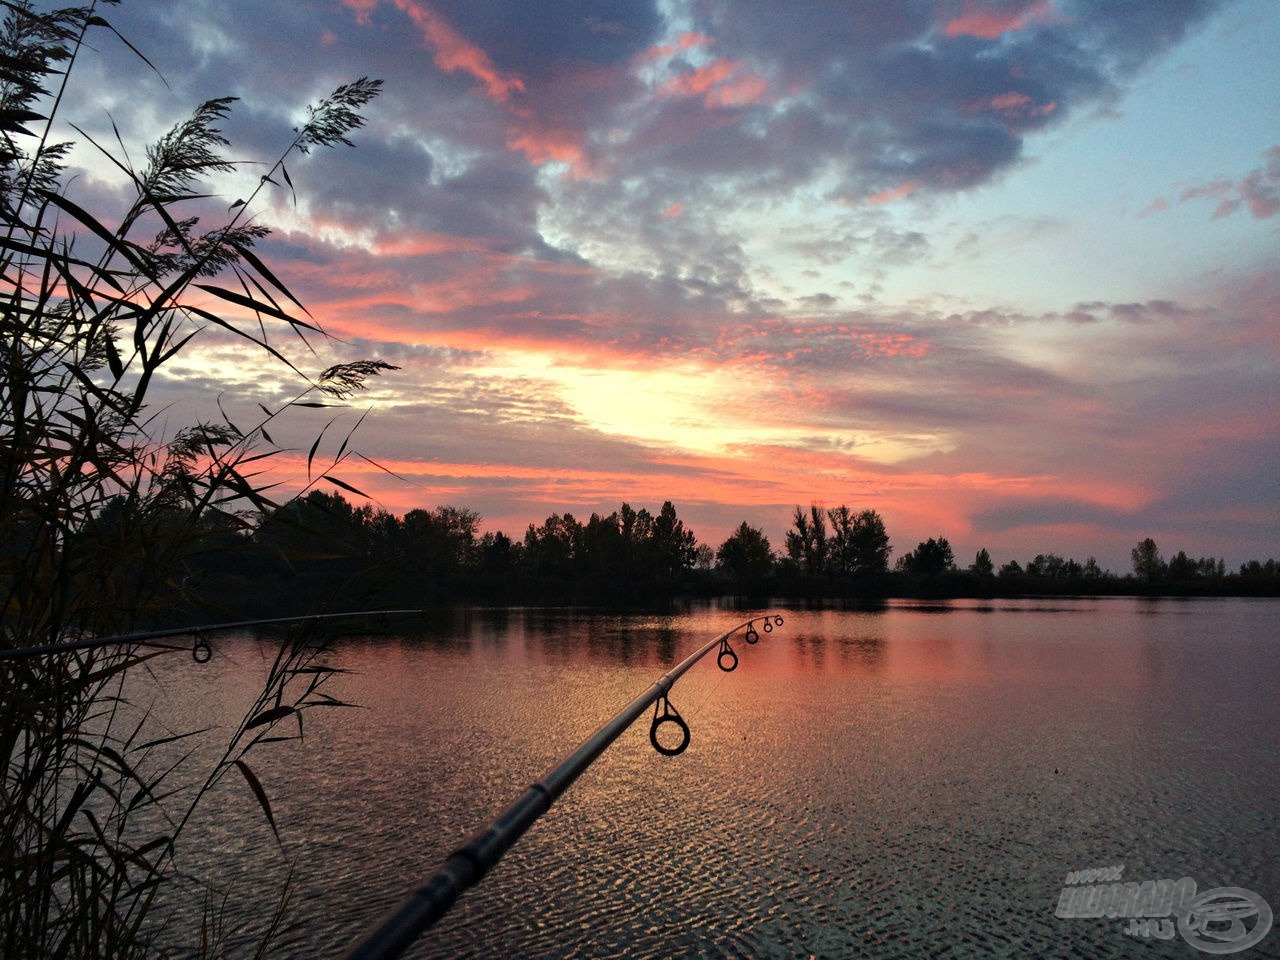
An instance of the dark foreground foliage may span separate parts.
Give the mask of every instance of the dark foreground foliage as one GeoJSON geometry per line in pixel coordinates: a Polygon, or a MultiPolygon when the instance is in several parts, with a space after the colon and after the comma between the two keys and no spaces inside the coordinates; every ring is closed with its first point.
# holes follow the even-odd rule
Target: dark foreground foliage
{"type": "Polygon", "coordinates": [[[247,537],[257,515],[230,512],[233,505],[273,510],[255,474],[274,449],[267,430],[292,407],[347,394],[388,366],[372,360],[343,364],[309,379],[293,368],[275,342],[319,334],[296,299],[254,251],[268,231],[252,219],[259,193],[291,182],[285,164],[316,147],[345,143],[379,84],[365,79],[346,84],[314,107],[248,197],[219,197],[207,178],[231,171],[220,126],[233,101],[210,99],[149,147],[136,167],[122,143],[106,148],[58,120],[61,107],[77,95],[74,64],[101,44],[123,42],[104,17],[106,3],[46,12],[4,0],[0,42],[0,764],[0,956],[8,958],[152,957],[168,942],[183,943],[183,957],[259,954],[284,928],[284,911],[265,904],[261,927],[232,944],[217,918],[217,898],[209,887],[204,927],[166,932],[155,908],[165,887],[183,871],[176,861],[179,836],[209,790],[229,775],[249,804],[275,826],[268,793],[249,764],[250,753],[264,743],[298,737],[306,708],[330,704],[321,648],[301,634],[283,643],[235,730],[158,729],[148,710],[152,660],[189,651],[132,646],[27,655],[18,652],[137,629],[165,618],[184,595],[186,571],[247,537]],[[222,414],[163,435],[147,407],[154,385],[176,358],[192,352],[209,333],[233,339],[298,379],[299,395],[245,430],[222,414]],[[102,210],[65,167],[73,134],[118,181],[121,206],[102,210]],[[209,744],[196,763],[195,744],[209,744]]]}

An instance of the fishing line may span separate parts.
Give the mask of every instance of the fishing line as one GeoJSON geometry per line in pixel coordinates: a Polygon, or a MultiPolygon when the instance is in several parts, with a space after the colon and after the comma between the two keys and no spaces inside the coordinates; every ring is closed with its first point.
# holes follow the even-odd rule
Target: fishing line
{"type": "Polygon", "coordinates": [[[684,752],[690,738],[688,726],[667,697],[676,681],[712,650],[727,667],[731,658],[725,655],[726,646],[732,651],[731,639],[741,631],[743,642],[752,645],[760,641],[760,629],[769,634],[784,621],[778,614],[755,617],[714,638],[678,664],[600,728],[563,761],[533,785],[484,830],[446,859],[440,870],[406,898],[396,909],[348,950],[345,960],[385,960],[399,956],[451,909],[463,892],[479,883],[487,873],[572,784],[634,721],[654,707],[650,730],[651,742],[663,753],[674,755],[684,752]],[[669,725],[683,727],[683,742],[666,749],[658,746],[657,729],[669,725]]]}
{"type": "MultiPolygon", "coordinates": [[[[717,655],[718,672],[732,673],[740,664],[745,666],[751,658],[752,648],[786,621],[779,615],[761,613],[748,621],[740,642],[731,645],[725,644],[731,648],[727,652],[722,648],[717,655]]],[[[724,725],[735,738],[734,744],[747,740],[747,732],[752,725],[753,717],[750,712],[733,711],[731,718],[724,725]]],[[[700,709],[718,691],[717,676],[703,678],[703,696],[688,713],[697,720],[701,715],[700,709]]]]}
{"type": "MultiPolygon", "coordinates": [[[[691,675],[687,682],[691,688],[684,688],[680,698],[679,714],[689,726],[693,726],[706,716],[706,709],[712,698],[722,693],[721,674],[734,672],[742,663],[743,643],[733,644],[725,637],[714,651],[716,666],[715,671],[704,671],[698,675],[691,675]],[[685,693],[696,695],[687,700],[685,693]]],[[[659,753],[666,752],[654,744],[659,753]]],[[[758,618],[747,623],[755,624],[758,618]]]]}
{"type": "Polygon", "coordinates": [[[350,618],[376,618],[383,627],[389,626],[390,618],[400,616],[417,616],[427,620],[428,612],[422,609],[393,609],[383,610],[317,614],[249,620],[181,627],[64,642],[48,645],[0,650],[0,661],[116,646],[143,645],[159,649],[182,649],[173,645],[157,643],[153,641],[181,637],[192,637],[191,656],[198,663],[206,663],[212,658],[213,650],[208,638],[212,634],[250,627],[302,623],[311,624],[316,631],[312,638],[320,641],[327,638],[327,622],[350,618]]]}

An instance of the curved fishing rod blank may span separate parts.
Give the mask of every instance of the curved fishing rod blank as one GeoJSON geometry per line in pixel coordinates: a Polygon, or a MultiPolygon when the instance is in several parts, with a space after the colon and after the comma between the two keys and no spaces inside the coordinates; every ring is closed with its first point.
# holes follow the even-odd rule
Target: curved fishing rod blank
{"type": "Polygon", "coordinates": [[[429,614],[424,609],[392,609],[390,610],[358,611],[271,618],[174,628],[89,639],[45,646],[0,650],[0,661],[81,650],[149,643],[156,640],[185,636],[193,636],[192,657],[199,663],[206,663],[212,656],[212,649],[205,637],[209,634],[250,627],[296,623],[323,623],[331,620],[360,617],[418,616],[425,619],[429,614]]]}
{"type": "Polygon", "coordinates": [[[618,713],[531,787],[492,823],[447,858],[440,870],[412,893],[374,929],[349,949],[344,960],[387,960],[398,957],[451,908],[463,892],[479,883],[486,874],[587,768],[651,705],[655,708],[650,730],[651,743],[662,755],[678,755],[688,747],[690,736],[688,725],[668,702],[667,694],[677,680],[708,653],[718,648],[718,666],[727,673],[738,665],[728,639],[745,627],[744,638],[749,645],[759,642],[755,621],[763,619],[762,629],[767,633],[784,623],[780,614],[751,619],[716,637],[691,654],[618,713]],[[681,735],[680,743],[664,747],[657,733],[664,724],[674,725],[681,735]]]}

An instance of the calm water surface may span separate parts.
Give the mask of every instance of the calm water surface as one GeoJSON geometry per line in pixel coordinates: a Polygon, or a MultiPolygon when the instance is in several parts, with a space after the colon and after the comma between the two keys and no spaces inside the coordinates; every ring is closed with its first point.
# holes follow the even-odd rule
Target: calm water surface
{"type": "MultiPolygon", "coordinates": [[[[890,603],[871,611],[781,609],[787,623],[755,646],[736,644],[740,667],[725,675],[709,657],[678,683],[670,699],[693,730],[689,751],[674,759],[654,753],[644,720],[629,730],[410,955],[420,957],[583,958],[634,957],[1199,957],[1180,937],[1168,943],[1127,937],[1121,920],[1056,918],[1053,914],[1068,871],[1124,864],[1124,880],[1194,877],[1200,887],[1247,887],[1280,911],[1280,602],[1104,600],[890,603]]],[[[344,638],[329,660],[346,670],[331,691],[361,708],[312,712],[303,744],[270,746],[251,761],[271,795],[284,840],[281,854],[243,782],[224,781],[185,841],[184,855],[227,878],[227,929],[247,934],[261,927],[290,868],[300,940],[280,956],[335,956],[537,778],[689,651],[755,611],[704,608],[675,616],[612,615],[576,610],[460,610],[395,636],[344,638]]],[[[271,644],[248,636],[223,639],[211,664],[167,666],[156,711],[186,726],[233,723],[261,683],[271,644]]],[[[1278,930],[1239,957],[1280,957],[1278,930]]]]}

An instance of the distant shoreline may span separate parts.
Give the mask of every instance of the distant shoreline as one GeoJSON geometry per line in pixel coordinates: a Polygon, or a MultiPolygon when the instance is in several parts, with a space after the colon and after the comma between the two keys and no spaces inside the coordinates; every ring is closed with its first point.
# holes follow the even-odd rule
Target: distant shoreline
{"type": "Polygon", "coordinates": [[[1142,582],[1133,576],[1061,581],[1030,577],[980,576],[961,571],[920,577],[896,572],[846,579],[777,574],[747,580],[727,578],[713,571],[690,571],[686,577],[672,581],[576,581],[522,576],[490,581],[479,578],[430,584],[429,589],[411,592],[371,589],[369,582],[349,581],[345,586],[327,578],[300,574],[281,582],[223,574],[210,578],[183,603],[166,611],[157,627],[265,617],[389,608],[432,609],[460,605],[487,607],[520,606],[575,606],[613,610],[660,609],[683,603],[732,599],[743,603],[792,602],[874,604],[895,600],[991,600],[1137,598],[1178,600],[1222,598],[1280,598],[1280,582],[1271,578],[1253,581],[1232,574],[1219,583],[1142,582]]]}

